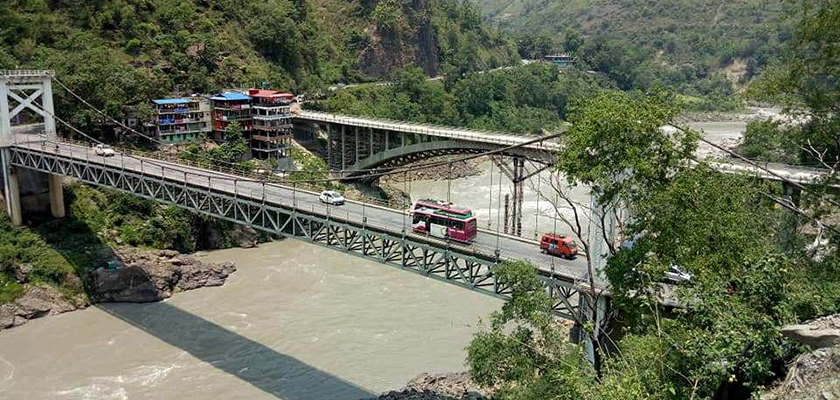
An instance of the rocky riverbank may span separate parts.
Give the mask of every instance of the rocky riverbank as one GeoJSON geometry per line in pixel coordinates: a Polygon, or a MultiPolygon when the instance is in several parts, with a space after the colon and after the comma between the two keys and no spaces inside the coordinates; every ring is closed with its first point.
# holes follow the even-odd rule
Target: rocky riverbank
{"type": "Polygon", "coordinates": [[[690,112],[678,115],[675,122],[683,124],[690,123],[727,122],[747,122],[770,119],[783,121],[787,121],[790,119],[783,115],[781,109],[776,107],[747,107],[741,111],[725,112],[690,112]]]}
{"type": "Polygon", "coordinates": [[[464,161],[459,161],[452,163],[451,172],[448,163],[434,167],[418,169],[410,167],[418,165],[456,160],[462,157],[461,155],[452,155],[450,156],[439,156],[421,160],[407,165],[409,171],[405,174],[401,174],[387,175],[380,179],[380,183],[384,184],[389,183],[401,183],[407,180],[445,180],[449,178],[456,179],[479,175],[481,174],[481,170],[479,169],[480,159],[475,159],[464,161]]]}
{"type": "Polygon", "coordinates": [[[387,392],[375,398],[367,400],[484,400],[488,399],[481,391],[471,380],[467,372],[460,373],[434,374],[424,373],[414,378],[401,390],[387,392]]]}
{"type": "Polygon", "coordinates": [[[809,346],[815,350],[799,356],[789,367],[786,378],[777,386],[761,396],[761,400],[827,400],[840,399],[840,314],[836,314],[802,324],[786,326],[781,329],[782,334],[795,341],[809,346]]]}
{"type": "Polygon", "coordinates": [[[202,262],[191,256],[168,250],[142,250],[134,248],[123,248],[115,250],[112,268],[101,267],[92,273],[86,285],[89,294],[67,297],[53,287],[29,284],[25,265],[14,266],[16,279],[25,285],[24,294],[10,303],[0,305],[0,330],[16,327],[34,319],[86,308],[91,304],[102,302],[148,302],[159,301],[170,297],[173,293],[205,287],[222,285],[237,268],[231,263],[216,264],[202,262]]]}

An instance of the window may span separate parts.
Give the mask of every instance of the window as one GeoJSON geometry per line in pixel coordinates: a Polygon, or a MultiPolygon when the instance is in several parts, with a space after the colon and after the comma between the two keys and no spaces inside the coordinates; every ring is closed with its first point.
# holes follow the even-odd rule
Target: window
{"type": "Polygon", "coordinates": [[[446,219],[438,216],[432,216],[431,218],[432,224],[448,227],[450,222],[446,219]]]}

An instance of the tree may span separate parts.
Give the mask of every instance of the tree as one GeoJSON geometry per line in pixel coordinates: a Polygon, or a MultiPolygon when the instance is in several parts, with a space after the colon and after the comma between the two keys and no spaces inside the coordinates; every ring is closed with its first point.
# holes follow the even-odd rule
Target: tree
{"type": "Polygon", "coordinates": [[[243,137],[241,129],[238,122],[234,121],[225,128],[224,141],[221,145],[211,150],[210,154],[212,159],[223,166],[228,167],[232,164],[236,164],[240,162],[245,154],[249,151],[247,142],[243,137]]]}
{"type": "Polygon", "coordinates": [[[662,128],[670,123],[679,111],[673,99],[664,94],[642,96],[620,92],[605,91],[572,106],[569,121],[572,125],[566,136],[566,147],[559,159],[558,168],[568,177],[570,182],[596,188],[601,204],[610,204],[619,200],[632,201],[645,193],[667,183],[673,174],[687,166],[695,151],[698,134],[689,130],[667,130],[662,128]]]}
{"type": "Polygon", "coordinates": [[[583,45],[583,39],[581,34],[578,30],[573,27],[566,28],[564,35],[564,48],[566,52],[573,54],[577,52],[579,48],[583,45]]]}
{"type": "Polygon", "coordinates": [[[840,42],[840,0],[807,0],[802,2],[798,14],[799,20],[794,29],[793,40],[782,63],[763,75],[750,89],[754,97],[781,100],[786,104],[789,116],[807,119],[804,129],[804,134],[793,144],[802,150],[801,161],[816,163],[833,170],[840,166],[840,89],[840,52],[835,51],[840,42]]]}
{"type": "MultiPolygon", "coordinates": [[[[570,183],[599,187],[595,197],[626,207],[632,217],[623,227],[629,245],[612,248],[606,269],[617,317],[615,329],[604,331],[597,340],[617,349],[605,356],[599,374],[579,365],[580,350],[556,345],[557,327],[544,322],[551,313],[532,267],[516,262],[499,270],[513,292],[511,301],[492,317],[490,327],[479,332],[469,347],[469,365],[482,382],[501,386],[500,398],[665,399],[707,398],[737,395],[745,398],[775,377],[776,369],[798,352],[777,330],[781,325],[814,316],[815,309],[836,311],[840,290],[830,289],[824,296],[814,294],[829,287],[818,280],[836,281],[837,264],[814,264],[782,254],[776,244],[781,211],[776,207],[772,187],[749,178],[722,174],[702,164],[691,166],[696,137],[692,132],[678,134],[659,129],[674,116],[673,107],[661,96],[641,97],[624,94],[602,94],[575,107],[570,119],[575,122],[558,165],[570,183]],[[668,312],[659,304],[663,294],[661,282],[667,268],[676,264],[693,275],[691,284],[679,286],[667,296],[682,306],[668,312]]],[[[564,219],[573,226],[586,216],[585,205],[576,204],[566,200],[575,220],[564,219]]],[[[574,234],[583,236],[579,227],[574,234]]]]}

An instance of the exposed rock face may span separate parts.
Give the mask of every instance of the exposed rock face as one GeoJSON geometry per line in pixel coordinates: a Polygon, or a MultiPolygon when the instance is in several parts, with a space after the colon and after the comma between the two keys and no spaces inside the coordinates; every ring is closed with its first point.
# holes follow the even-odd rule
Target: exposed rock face
{"type": "Polygon", "coordinates": [[[477,386],[470,380],[469,374],[465,372],[458,373],[440,374],[435,375],[424,373],[411,380],[403,390],[384,393],[375,399],[380,400],[452,400],[459,399],[480,400],[487,399],[478,390],[477,386]]]}
{"type": "Polygon", "coordinates": [[[236,224],[225,230],[224,232],[220,231],[216,225],[210,223],[203,227],[202,241],[200,244],[202,248],[213,249],[219,249],[228,247],[232,245],[243,248],[252,248],[257,246],[259,239],[259,234],[252,228],[236,224]]]}
{"type": "Polygon", "coordinates": [[[804,324],[782,327],[782,333],[790,339],[818,348],[810,353],[800,355],[790,367],[784,381],[775,388],[761,396],[761,400],[825,400],[840,399],[840,347],[836,347],[840,333],[840,313],[818,319],[804,324]]]}
{"type": "MultiPolygon", "coordinates": [[[[460,161],[452,163],[451,170],[448,164],[428,168],[416,169],[412,169],[406,174],[399,174],[387,175],[382,178],[383,183],[393,183],[397,182],[401,183],[407,178],[411,180],[445,180],[449,178],[456,179],[479,175],[483,172],[477,166],[482,162],[478,159],[472,159],[474,160],[460,161]]],[[[425,164],[458,159],[461,155],[443,156],[429,158],[413,163],[407,165],[407,167],[417,164],[425,164]]]]}
{"type": "Polygon", "coordinates": [[[236,268],[232,263],[216,264],[204,263],[191,256],[180,254],[174,251],[145,251],[134,249],[122,249],[117,251],[118,260],[125,266],[112,270],[104,268],[97,269],[94,273],[92,287],[92,299],[97,302],[151,302],[168,298],[175,292],[210,286],[220,286],[236,268]]]}
{"type": "Polygon", "coordinates": [[[87,307],[88,304],[82,295],[73,299],[66,299],[57,289],[50,287],[28,286],[23,296],[10,303],[0,305],[0,330],[6,329],[24,324],[29,320],[50,315],[55,315],[87,307]]]}
{"type": "Polygon", "coordinates": [[[16,264],[12,266],[12,272],[16,280],[20,283],[28,283],[28,275],[32,272],[33,268],[31,264],[16,264]]]}
{"type": "MultiPolygon", "coordinates": [[[[420,67],[428,76],[437,76],[440,62],[437,42],[434,35],[434,31],[429,20],[425,20],[413,25],[412,29],[402,32],[398,32],[394,29],[372,26],[367,29],[371,35],[372,41],[371,45],[362,51],[359,58],[362,69],[367,75],[383,78],[388,77],[392,72],[404,67],[411,66],[420,67]]],[[[413,8],[424,11],[427,7],[424,1],[414,1],[413,8]]]]}
{"type": "Polygon", "coordinates": [[[795,325],[789,325],[782,328],[781,333],[790,339],[810,346],[813,348],[824,348],[834,346],[840,343],[840,315],[832,315],[809,322],[805,324],[795,325]]]}
{"type": "Polygon", "coordinates": [[[820,349],[801,355],[791,367],[784,382],[769,392],[762,395],[760,400],[825,400],[840,399],[840,349],[836,347],[820,349]]]}

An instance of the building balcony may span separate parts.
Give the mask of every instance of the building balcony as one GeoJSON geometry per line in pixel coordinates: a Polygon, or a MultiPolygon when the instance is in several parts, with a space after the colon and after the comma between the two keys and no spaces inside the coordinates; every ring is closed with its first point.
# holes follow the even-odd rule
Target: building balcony
{"type": "Polygon", "coordinates": [[[291,114],[283,114],[269,115],[253,114],[252,117],[256,120],[260,120],[271,121],[278,120],[287,119],[291,120],[292,116],[291,114]]]}
{"type": "Polygon", "coordinates": [[[207,128],[199,128],[187,130],[162,131],[158,131],[158,135],[162,137],[166,136],[197,133],[208,132],[212,131],[209,127],[207,128]]]}
{"type": "Polygon", "coordinates": [[[191,123],[196,123],[207,122],[210,120],[206,119],[201,118],[203,119],[187,119],[165,120],[158,120],[158,125],[164,126],[165,125],[175,125],[191,123]]]}
{"type": "Polygon", "coordinates": [[[241,116],[215,116],[214,120],[221,121],[233,121],[250,120],[252,116],[248,115],[245,115],[241,116]]]}
{"type": "Polygon", "coordinates": [[[253,140],[267,143],[271,143],[275,144],[282,143],[286,141],[291,140],[292,135],[273,136],[257,135],[252,135],[253,140]]]}
{"type": "Polygon", "coordinates": [[[186,113],[199,111],[198,109],[182,108],[177,108],[175,109],[158,109],[156,110],[158,114],[162,115],[169,114],[184,114],[186,113]]]}
{"type": "Polygon", "coordinates": [[[220,105],[214,106],[214,109],[219,110],[239,110],[250,109],[252,105],[246,104],[229,104],[227,105],[220,105]]]}
{"type": "Polygon", "coordinates": [[[267,126],[258,125],[254,124],[252,126],[254,130],[257,130],[269,132],[284,132],[291,131],[292,125],[288,124],[289,125],[267,126]]]}

